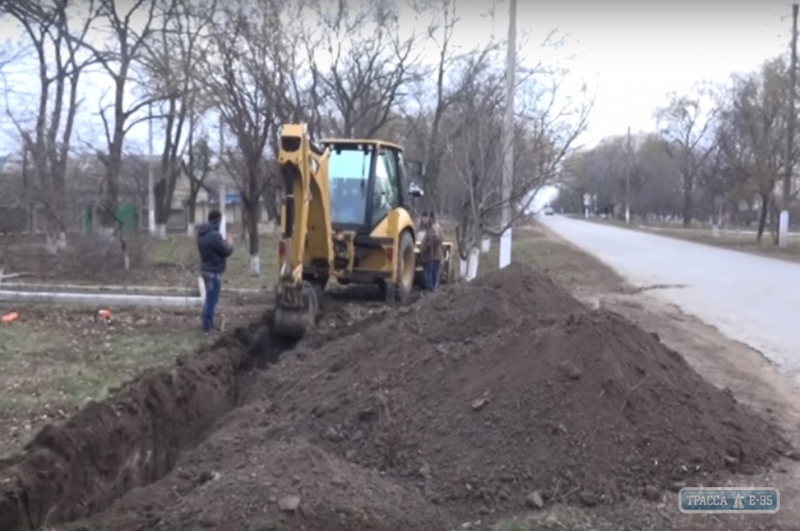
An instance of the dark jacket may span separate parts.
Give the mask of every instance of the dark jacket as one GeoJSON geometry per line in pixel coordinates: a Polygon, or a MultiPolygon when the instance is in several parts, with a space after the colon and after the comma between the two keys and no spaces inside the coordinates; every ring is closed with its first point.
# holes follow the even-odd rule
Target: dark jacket
{"type": "Polygon", "coordinates": [[[233,246],[227,244],[223,239],[217,224],[210,223],[206,223],[199,228],[197,241],[199,254],[201,259],[201,271],[204,273],[224,273],[226,266],[226,259],[233,253],[233,246]]]}
{"type": "Polygon", "coordinates": [[[430,259],[440,261],[444,260],[444,236],[440,225],[436,221],[427,227],[421,246],[421,254],[430,259]]]}

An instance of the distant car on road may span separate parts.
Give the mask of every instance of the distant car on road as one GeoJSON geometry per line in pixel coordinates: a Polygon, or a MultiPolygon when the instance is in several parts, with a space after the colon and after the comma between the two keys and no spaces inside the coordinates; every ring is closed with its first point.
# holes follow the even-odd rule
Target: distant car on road
{"type": "Polygon", "coordinates": [[[553,215],[554,213],[552,207],[547,206],[544,210],[544,215],[553,215]]]}

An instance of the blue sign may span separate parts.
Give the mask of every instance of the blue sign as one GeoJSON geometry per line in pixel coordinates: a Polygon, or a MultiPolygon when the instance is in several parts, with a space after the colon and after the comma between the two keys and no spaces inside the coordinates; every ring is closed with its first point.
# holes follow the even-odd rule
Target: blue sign
{"type": "Polygon", "coordinates": [[[780,502],[780,495],[778,489],[765,487],[751,488],[721,487],[717,488],[684,488],[680,490],[679,497],[680,511],[684,513],[713,513],[717,514],[732,513],[775,513],[779,510],[780,502]]]}

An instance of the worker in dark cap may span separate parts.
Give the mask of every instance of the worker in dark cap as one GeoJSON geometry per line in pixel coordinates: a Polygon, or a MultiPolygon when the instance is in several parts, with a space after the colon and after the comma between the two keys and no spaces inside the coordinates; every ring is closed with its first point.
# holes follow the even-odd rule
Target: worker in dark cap
{"type": "Polygon", "coordinates": [[[201,274],[204,282],[206,293],[202,314],[202,322],[203,330],[207,333],[215,330],[214,323],[215,309],[219,301],[223,277],[226,267],[226,260],[234,251],[232,236],[223,239],[220,230],[222,216],[219,210],[212,210],[208,216],[208,222],[200,227],[198,231],[197,243],[201,261],[201,274]]]}

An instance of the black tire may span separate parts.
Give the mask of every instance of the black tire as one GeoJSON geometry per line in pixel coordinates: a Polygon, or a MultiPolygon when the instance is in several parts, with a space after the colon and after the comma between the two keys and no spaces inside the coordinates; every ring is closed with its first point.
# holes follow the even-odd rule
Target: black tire
{"type": "Polygon", "coordinates": [[[425,283],[424,272],[422,271],[416,271],[415,273],[414,282],[414,286],[418,288],[422,289],[425,287],[425,283]]]}
{"type": "Polygon", "coordinates": [[[404,231],[400,237],[398,248],[397,265],[396,299],[402,304],[406,304],[410,299],[413,287],[416,270],[415,242],[410,232],[404,231]]]}
{"type": "Polygon", "coordinates": [[[441,262],[438,277],[438,285],[450,284],[450,279],[451,265],[449,257],[441,262]]]}

